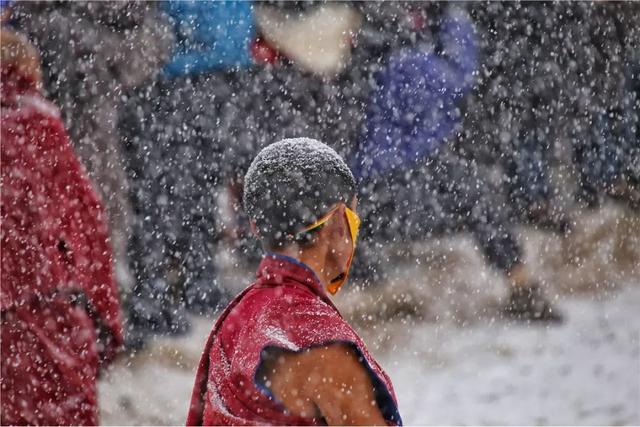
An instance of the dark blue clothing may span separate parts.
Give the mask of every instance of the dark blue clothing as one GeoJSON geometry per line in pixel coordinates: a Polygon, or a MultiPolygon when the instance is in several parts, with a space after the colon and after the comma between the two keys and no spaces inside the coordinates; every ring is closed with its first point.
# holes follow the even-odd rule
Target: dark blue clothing
{"type": "Polygon", "coordinates": [[[164,68],[163,73],[167,78],[204,73],[217,70],[248,66],[251,61],[249,47],[255,31],[252,6],[252,2],[210,1],[188,1],[181,0],[163,2],[163,10],[173,19],[177,41],[177,47],[169,63],[164,68]]]}
{"type": "Polygon", "coordinates": [[[416,48],[399,51],[391,56],[387,65],[377,76],[377,89],[374,93],[367,111],[366,128],[362,142],[352,166],[355,176],[362,179],[391,172],[395,168],[408,168],[428,156],[454,134],[460,123],[461,116],[459,104],[463,97],[474,87],[474,74],[478,69],[478,51],[475,30],[468,16],[451,7],[444,17],[438,34],[442,48],[442,52],[430,51],[426,52],[416,48]]]}

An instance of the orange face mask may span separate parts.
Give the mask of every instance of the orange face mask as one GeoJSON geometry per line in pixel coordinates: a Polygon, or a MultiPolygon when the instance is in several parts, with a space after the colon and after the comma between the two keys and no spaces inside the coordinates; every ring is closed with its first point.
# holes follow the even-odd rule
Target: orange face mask
{"type": "MultiPolygon", "coordinates": [[[[346,266],[346,270],[331,281],[327,286],[328,293],[335,295],[343,284],[347,281],[349,271],[352,263],[355,250],[357,237],[361,221],[357,214],[345,205],[345,215],[349,229],[352,242],[352,249],[346,266]]],[[[339,209],[340,204],[332,209],[326,214],[315,222],[301,230],[300,233],[307,232],[317,228],[325,224],[339,209]]]]}

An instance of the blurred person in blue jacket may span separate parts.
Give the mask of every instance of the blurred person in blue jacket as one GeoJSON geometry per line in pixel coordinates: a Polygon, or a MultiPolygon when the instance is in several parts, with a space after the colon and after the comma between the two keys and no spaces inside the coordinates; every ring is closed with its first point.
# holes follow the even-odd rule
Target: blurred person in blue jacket
{"type": "Polygon", "coordinates": [[[365,180],[377,175],[384,175],[397,167],[410,168],[433,153],[453,135],[459,126],[461,118],[460,106],[464,96],[474,87],[474,74],[479,68],[475,34],[471,20],[460,11],[452,8],[447,13],[441,23],[438,46],[423,45],[403,48],[391,53],[384,70],[377,75],[376,88],[368,107],[366,121],[366,133],[359,148],[354,166],[360,179],[365,180]]]}

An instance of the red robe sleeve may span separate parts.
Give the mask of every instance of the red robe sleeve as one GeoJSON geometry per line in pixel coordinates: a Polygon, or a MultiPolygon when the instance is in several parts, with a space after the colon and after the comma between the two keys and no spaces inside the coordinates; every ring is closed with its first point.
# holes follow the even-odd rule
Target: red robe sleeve
{"type": "Polygon", "coordinates": [[[27,299],[57,292],[66,292],[83,295],[81,303],[85,304],[98,329],[107,339],[101,353],[106,360],[112,358],[123,341],[117,288],[113,276],[107,226],[103,207],[74,151],[56,108],[38,95],[23,96],[16,108],[3,108],[2,113],[2,305],[3,309],[27,299]]]}

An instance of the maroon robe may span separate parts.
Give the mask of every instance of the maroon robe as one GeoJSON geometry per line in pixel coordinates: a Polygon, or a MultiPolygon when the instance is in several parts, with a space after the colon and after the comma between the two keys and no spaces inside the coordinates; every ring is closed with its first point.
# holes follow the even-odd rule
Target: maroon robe
{"type": "Polygon", "coordinates": [[[395,396],[390,379],[372,357],[355,331],[349,326],[329,299],[316,275],[310,268],[292,258],[270,254],[262,260],[257,273],[257,280],[230,303],[217,321],[209,337],[198,369],[186,425],[314,425],[319,420],[294,416],[287,412],[282,405],[256,377],[264,348],[275,347],[296,352],[312,347],[335,343],[344,343],[352,347],[371,376],[377,402],[386,420],[391,424],[401,424],[395,396]]]}
{"type": "Polygon", "coordinates": [[[122,342],[118,294],[111,270],[111,256],[105,219],[101,204],[72,148],[57,109],[36,90],[34,82],[24,78],[3,64],[1,90],[1,157],[2,197],[1,219],[2,266],[0,283],[1,323],[1,424],[92,425],[98,422],[96,386],[99,364],[113,358],[122,342]]]}

